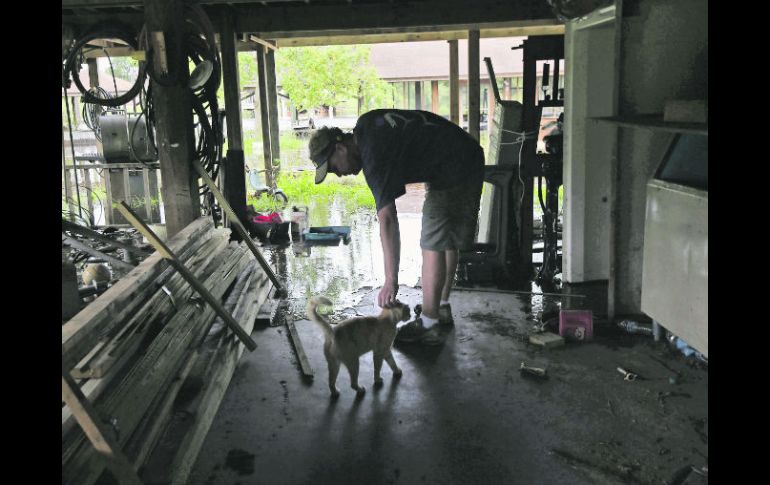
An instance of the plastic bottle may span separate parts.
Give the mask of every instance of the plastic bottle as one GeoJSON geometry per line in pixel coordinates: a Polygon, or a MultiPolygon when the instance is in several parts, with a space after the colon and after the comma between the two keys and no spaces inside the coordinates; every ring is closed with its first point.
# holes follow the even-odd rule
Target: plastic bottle
{"type": "Polygon", "coordinates": [[[653,331],[652,327],[644,325],[634,321],[630,320],[623,320],[617,325],[622,328],[629,333],[636,334],[653,335],[653,331]]]}

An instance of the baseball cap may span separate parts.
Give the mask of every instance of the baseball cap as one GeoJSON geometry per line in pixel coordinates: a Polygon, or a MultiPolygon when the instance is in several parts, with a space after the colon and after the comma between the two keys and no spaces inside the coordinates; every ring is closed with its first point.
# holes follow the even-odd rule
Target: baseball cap
{"type": "Polygon", "coordinates": [[[320,184],[325,179],[328,169],[328,160],[334,152],[336,143],[342,141],[343,137],[343,133],[338,127],[322,127],[312,133],[309,143],[309,151],[311,160],[316,168],[315,184],[320,184]]]}

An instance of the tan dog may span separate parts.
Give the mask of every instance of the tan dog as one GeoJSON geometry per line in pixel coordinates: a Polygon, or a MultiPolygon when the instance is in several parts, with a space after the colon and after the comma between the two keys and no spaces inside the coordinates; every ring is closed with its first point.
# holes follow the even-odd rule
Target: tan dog
{"type": "Polygon", "coordinates": [[[384,358],[393,372],[394,378],[399,378],[402,374],[393,357],[391,349],[396,333],[397,322],[408,320],[411,314],[409,306],[398,302],[390,308],[384,308],[378,317],[352,317],[332,327],[316,310],[318,305],[332,305],[331,301],[321,296],[314,296],[307,302],[307,315],[322,328],[325,338],[324,351],[329,371],[329,386],[332,397],[337,397],[339,392],[335,385],[339,370],[340,364],[345,364],[350,375],[351,387],[360,395],[365,394],[365,388],[358,385],[359,356],[373,350],[374,374],[374,383],[376,387],[383,384],[380,372],[384,358]]]}

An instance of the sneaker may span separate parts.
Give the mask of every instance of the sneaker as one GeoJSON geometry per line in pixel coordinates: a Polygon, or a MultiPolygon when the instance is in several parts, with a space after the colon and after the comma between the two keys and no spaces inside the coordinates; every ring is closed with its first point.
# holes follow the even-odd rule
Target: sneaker
{"type": "Polygon", "coordinates": [[[428,345],[438,345],[443,343],[444,339],[437,325],[433,325],[431,328],[427,329],[423,326],[421,317],[416,319],[400,327],[395,338],[396,342],[413,343],[420,343],[428,345]]]}
{"type": "MultiPolygon", "coordinates": [[[[454,325],[451,308],[451,305],[448,303],[440,305],[438,313],[438,323],[442,325],[450,326],[454,325]]],[[[422,304],[417,304],[414,309],[415,315],[419,317],[422,312],[422,304]]]]}

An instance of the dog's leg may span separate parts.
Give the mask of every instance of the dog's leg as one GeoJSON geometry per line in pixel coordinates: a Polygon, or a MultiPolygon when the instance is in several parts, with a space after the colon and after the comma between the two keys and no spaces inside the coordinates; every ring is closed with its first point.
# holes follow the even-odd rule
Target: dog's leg
{"type": "Polygon", "coordinates": [[[327,359],[329,375],[329,388],[331,392],[331,397],[335,398],[339,396],[339,392],[336,386],[336,380],[339,372],[340,364],[338,360],[332,359],[327,359]]]}
{"type": "Polygon", "coordinates": [[[374,386],[379,387],[383,385],[383,381],[380,375],[381,368],[383,363],[383,357],[382,353],[376,352],[373,354],[374,372],[374,386]]]}
{"type": "Polygon", "coordinates": [[[360,395],[364,394],[366,390],[364,386],[359,386],[358,382],[359,366],[359,362],[358,358],[357,358],[345,363],[350,375],[351,387],[360,395]]]}
{"type": "Polygon", "coordinates": [[[394,358],[390,350],[388,350],[384,357],[390,368],[392,369],[394,377],[398,378],[402,376],[402,370],[398,367],[394,358]]]}

